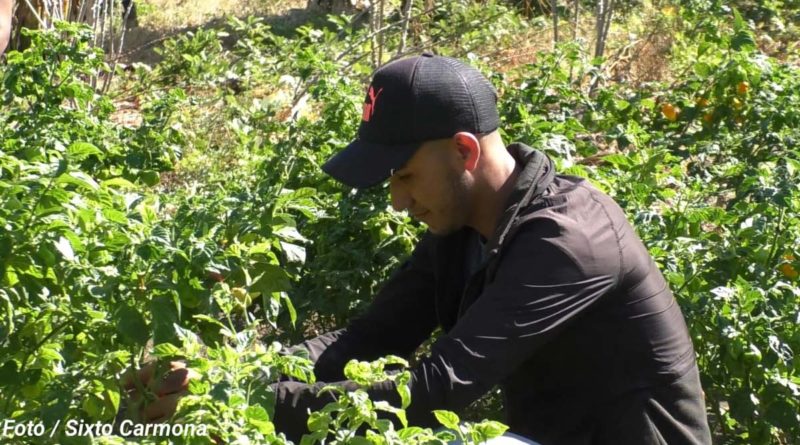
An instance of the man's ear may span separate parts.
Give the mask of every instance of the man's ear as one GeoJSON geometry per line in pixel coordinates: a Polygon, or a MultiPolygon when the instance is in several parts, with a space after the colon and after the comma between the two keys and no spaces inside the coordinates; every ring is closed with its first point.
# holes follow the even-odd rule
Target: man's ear
{"type": "Polygon", "coordinates": [[[481,147],[477,137],[473,134],[466,132],[460,132],[453,135],[453,140],[458,151],[462,162],[463,168],[468,171],[472,171],[476,168],[481,155],[481,147]]]}

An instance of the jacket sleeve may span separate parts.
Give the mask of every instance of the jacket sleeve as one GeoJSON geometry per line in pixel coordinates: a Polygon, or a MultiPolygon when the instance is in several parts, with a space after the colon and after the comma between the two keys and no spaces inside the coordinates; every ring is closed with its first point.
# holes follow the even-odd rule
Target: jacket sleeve
{"type": "Polygon", "coordinates": [[[428,338],[437,324],[434,290],[434,277],[432,256],[433,238],[427,234],[420,241],[409,259],[400,266],[383,286],[364,314],[353,320],[346,328],[324,334],[298,345],[308,350],[311,360],[315,362],[315,375],[319,381],[332,382],[344,380],[343,367],[350,359],[373,360],[390,354],[405,357],[410,356],[422,342],[428,338]]]}
{"type": "MultiPolygon", "coordinates": [[[[426,234],[417,245],[411,256],[392,276],[383,286],[364,314],[352,321],[346,328],[324,334],[295,346],[290,349],[303,348],[308,350],[310,359],[315,363],[315,376],[319,382],[337,383],[350,389],[357,388],[353,383],[344,381],[343,367],[351,359],[374,360],[387,355],[410,356],[422,342],[428,338],[437,324],[434,289],[433,254],[434,237],[426,234]]],[[[317,398],[316,394],[326,383],[309,385],[297,382],[285,381],[272,385],[277,395],[273,421],[277,430],[296,442],[308,431],[306,425],[309,410],[319,410],[334,399],[328,393],[317,398]]],[[[377,389],[386,394],[396,393],[396,389],[389,384],[377,389]]]]}
{"type": "MultiPolygon", "coordinates": [[[[546,220],[531,229],[521,230],[503,256],[495,278],[452,329],[433,344],[430,355],[421,360],[412,371],[411,403],[406,412],[410,424],[431,427],[437,426],[431,411],[437,409],[460,411],[510,374],[522,363],[533,357],[539,348],[555,336],[617,284],[619,273],[619,253],[616,249],[606,252],[587,252],[591,243],[580,244],[562,237],[562,228],[553,221],[546,220]]],[[[371,398],[399,405],[396,389],[385,384],[370,390],[371,398]]],[[[313,386],[302,389],[305,399],[303,407],[317,409],[325,404],[315,405],[313,386]]],[[[276,413],[285,408],[276,406],[276,413]]]]}

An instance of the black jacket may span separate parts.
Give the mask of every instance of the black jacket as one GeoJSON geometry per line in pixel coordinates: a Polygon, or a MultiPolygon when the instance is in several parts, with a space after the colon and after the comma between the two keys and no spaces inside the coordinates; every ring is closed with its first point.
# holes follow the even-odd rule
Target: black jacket
{"type": "MultiPolygon", "coordinates": [[[[342,368],[349,359],[371,360],[389,354],[408,356],[439,326],[444,330],[427,355],[412,369],[412,402],[406,413],[411,425],[437,426],[430,412],[434,409],[446,409],[458,412],[498,384],[504,392],[507,423],[512,431],[544,443],[590,443],[608,424],[619,421],[613,409],[626,394],[669,383],[696,369],[694,353],[684,319],[663,277],[617,203],[582,179],[554,174],[552,162],[546,156],[519,143],[508,149],[523,167],[494,236],[482,247],[478,233],[468,227],[449,236],[424,235],[408,261],[389,279],[365,313],[346,328],[303,343],[316,361],[315,372],[319,381],[330,382],[343,380],[342,368]]],[[[279,386],[275,420],[277,428],[296,440],[305,430],[305,408],[317,409],[330,399],[316,399],[313,388],[287,381],[279,386]]],[[[400,404],[395,389],[387,385],[371,389],[371,397],[400,404]]],[[[697,386],[696,402],[702,397],[697,386]]]]}

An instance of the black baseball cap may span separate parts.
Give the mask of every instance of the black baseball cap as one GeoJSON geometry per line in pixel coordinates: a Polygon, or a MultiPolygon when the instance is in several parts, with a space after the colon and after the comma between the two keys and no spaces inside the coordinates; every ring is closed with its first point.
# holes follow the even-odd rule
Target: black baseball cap
{"type": "Polygon", "coordinates": [[[375,71],[365,99],[357,138],[343,150],[328,160],[322,167],[325,172],[344,184],[357,188],[368,188],[383,182],[410,159],[423,142],[450,137],[462,131],[478,134],[490,133],[498,128],[497,94],[489,81],[476,69],[452,58],[425,53],[419,56],[402,59],[386,64],[375,71]]]}

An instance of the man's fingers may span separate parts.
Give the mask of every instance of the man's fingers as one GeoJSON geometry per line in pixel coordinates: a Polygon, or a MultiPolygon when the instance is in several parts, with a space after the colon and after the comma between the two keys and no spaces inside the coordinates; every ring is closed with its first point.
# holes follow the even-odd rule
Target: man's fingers
{"type": "Polygon", "coordinates": [[[165,421],[173,415],[176,410],[179,400],[186,392],[182,392],[163,396],[144,407],[142,411],[142,420],[149,423],[165,421]]]}
{"type": "Polygon", "coordinates": [[[140,370],[129,369],[122,375],[121,384],[125,390],[137,389],[136,380],[141,382],[143,386],[147,386],[152,379],[156,366],[155,362],[148,362],[140,370]]]}
{"type": "Polygon", "coordinates": [[[174,369],[166,374],[161,380],[156,382],[153,386],[154,391],[158,396],[162,396],[181,392],[187,390],[189,381],[193,374],[190,369],[183,367],[174,369]]]}
{"type": "Polygon", "coordinates": [[[140,415],[140,419],[145,422],[163,422],[173,415],[177,407],[179,399],[184,395],[188,394],[189,381],[193,378],[197,378],[197,373],[186,366],[185,362],[174,362],[157,364],[153,362],[148,363],[136,372],[126,372],[121,381],[122,385],[126,389],[132,405],[137,406],[137,411],[140,415]],[[136,382],[137,378],[145,388],[145,391],[154,393],[155,399],[151,396],[146,397],[141,392],[136,382]]]}
{"type": "Polygon", "coordinates": [[[123,374],[121,381],[122,386],[126,390],[133,390],[138,389],[136,382],[137,379],[144,386],[153,389],[162,386],[158,379],[154,379],[154,374],[163,372],[165,368],[169,370],[164,376],[169,377],[172,371],[186,369],[185,362],[175,361],[170,362],[168,366],[164,364],[160,364],[154,361],[145,364],[137,371],[130,369],[123,374]]]}

